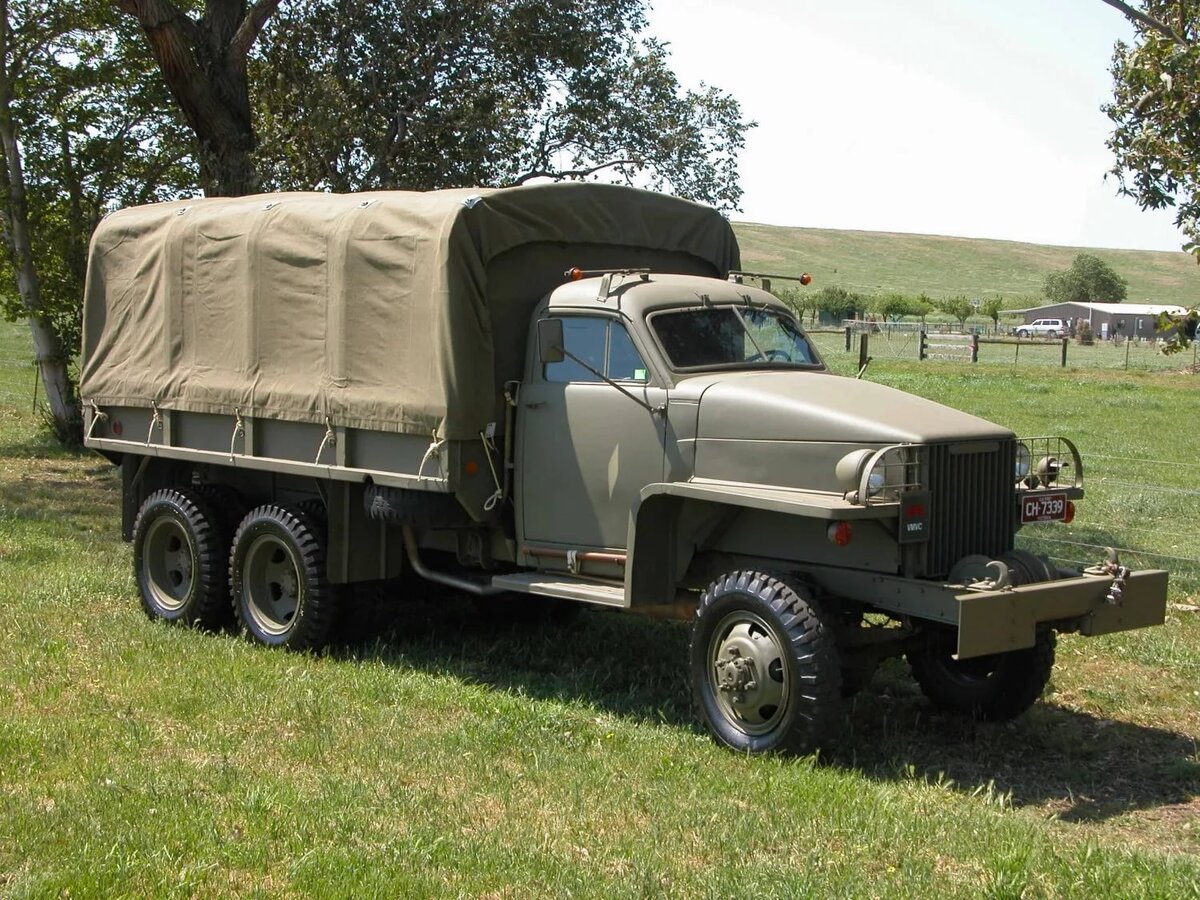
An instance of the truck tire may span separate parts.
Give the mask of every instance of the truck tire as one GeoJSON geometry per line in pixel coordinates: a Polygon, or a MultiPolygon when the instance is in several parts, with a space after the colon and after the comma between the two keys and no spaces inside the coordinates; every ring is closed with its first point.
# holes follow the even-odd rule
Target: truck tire
{"type": "Polygon", "coordinates": [[[227,615],[226,576],[229,544],[222,536],[217,516],[207,501],[194,490],[182,488],[156,490],[145,499],[135,521],[133,540],[133,563],[143,609],[150,618],[213,630],[220,627],[227,615]]]}
{"type": "Polygon", "coordinates": [[[218,538],[224,549],[225,558],[222,565],[221,580],[223,593],[220,613],[215,622],[218,627],[224,627],[232,625],[234,621],[231,586],[229,576],[228,555],[239,524],[249,510],[250,506],[243,496],[235,489],[223,483],[210,482],[193,486],[194,491],[207,501],[215,516],[214,524],[218,531],[218,538]]]}
{"type": "Polygon", "coordinates": [[[952,647],[948,640],[932,640],[923,647],[909,652],[907,656],[912,674],[925,696],[937,707],[952,712],[966,714],[982,721],[1006,721],[1023,713],[1039,699],[1050,679],[1055,657],[1056,636],[1052,630],[1039,631],[1034,647],[972,659],[954,660],[951,655],[952,647]]]}
{"type": "Polygon", "coordinates": [[[718,742],[733,749],[753,753],[780,752],[803,754],[815,750],[832,729],[840,710],[841,670],[832,625],[805,589],[758,571],[733,571],[715,580],[702,595],[694,621],[690,649],[690,672],[695,699],[702,718],[718,742]]]}
{"type": "Polygon", "coordinates": [[[299,651],[320,649],[328,640],[337,613],[337,593],[326,579],[326,549],[323,529],[303,510],[268,503],[250,511],[242,521],[234,538],[230,564],[230,580],[238,623],[247,635],[259,643],[299,651]]]}

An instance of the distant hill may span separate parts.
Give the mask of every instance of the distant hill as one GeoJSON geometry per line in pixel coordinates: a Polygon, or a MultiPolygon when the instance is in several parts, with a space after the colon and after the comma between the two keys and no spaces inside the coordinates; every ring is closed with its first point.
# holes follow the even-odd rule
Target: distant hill
{"type": "Polygon", "coordinates": [[[741,245],[744,270],[794,274],[806,271],[814,276],[813,288],[835,284],[857,292],[897,291],[907,294],[925,293],[934,298],[963,294],[969,297],[1004,296],[1015,302],[1026,296],[1032,305],[1040,301],[1045,274],[1067,268],[1078,252],[1090,252],[1105,260],[1129,283],[1128,301],[1188,305],[1200,303],[1200,268],[1193,257],[1182,252],[1170,252],[1061,247],[1007,241],[910,234],[785,227],[735,222],[734,229],[741,245]]]}

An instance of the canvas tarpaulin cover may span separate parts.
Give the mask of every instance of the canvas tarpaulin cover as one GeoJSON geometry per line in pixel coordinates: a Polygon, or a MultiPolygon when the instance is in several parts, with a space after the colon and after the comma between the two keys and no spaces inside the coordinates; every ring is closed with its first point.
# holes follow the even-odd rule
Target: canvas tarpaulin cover
{"type": "Polygon", "coordinates": [[[493,323],[504,317],[522,316],[521,335],[537,296],[495,303],[489,295],[489,262],[523,245],[579,243],[650,249],[685,255],[720,276],[738,267],[738,249],[731,227],[718,212],[697,204],[627,187],[576,183],[509,188],[347,195],[296,193],[183,201],[125,209],[106,217],[93,237],[85,296],[82,396],[89,403],[265,417],[428,435],[435,430],[448,439],[473,437],[497,416],[504,378],[521,378],[513,368],[525,349],[493,346],[493,323]]]}

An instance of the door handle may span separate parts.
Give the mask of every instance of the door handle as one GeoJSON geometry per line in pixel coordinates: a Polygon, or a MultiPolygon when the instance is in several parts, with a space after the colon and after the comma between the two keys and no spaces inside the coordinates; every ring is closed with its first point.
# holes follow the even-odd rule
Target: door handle
{"type": "Polygon", "coordinates": [[[533,409],[545,407],[547,403],[544,401],[528,401],[523,404],[527,408],[533,409]]]}

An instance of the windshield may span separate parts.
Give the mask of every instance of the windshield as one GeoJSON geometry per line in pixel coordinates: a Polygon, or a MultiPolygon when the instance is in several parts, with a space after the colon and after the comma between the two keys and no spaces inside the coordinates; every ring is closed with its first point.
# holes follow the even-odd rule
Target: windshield
{"type": "Polygon", "coordinates": [[[681,369],[721,366],[760,365],[764,366],[793,365],[813,366],[820,364],[809,342],[791,318],[772,309],[724,306],[656,313],[650,317],[650,324],[674,368],[681,369]]]}

